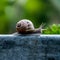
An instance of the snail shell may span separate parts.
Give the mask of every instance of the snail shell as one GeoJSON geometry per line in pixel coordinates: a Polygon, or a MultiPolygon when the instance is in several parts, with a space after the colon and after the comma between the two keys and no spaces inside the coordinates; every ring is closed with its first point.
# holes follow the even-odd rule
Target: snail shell
{"type": "Polygon", "coordinates": [[[18,21],[16,25],[16,29],[18,33],[26,33],[33,32],[29,30],[34,30],[35,29],[33,23],[29,20],[25,19],[21,19],[23,20],[18,21]],[[27,32],[28,31],[30,32],[27,32]]]}

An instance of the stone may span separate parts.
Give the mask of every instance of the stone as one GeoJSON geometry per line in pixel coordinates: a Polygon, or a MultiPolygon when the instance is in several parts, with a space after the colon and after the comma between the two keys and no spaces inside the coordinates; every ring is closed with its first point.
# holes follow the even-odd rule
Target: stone
{"type": "Polygon", "coordinates": [[[60,35],[49,35],[35,34],[21,35],[17,35],[11,34],[13,35],[0,35],[0,60],[60,60],[60,35]]]}

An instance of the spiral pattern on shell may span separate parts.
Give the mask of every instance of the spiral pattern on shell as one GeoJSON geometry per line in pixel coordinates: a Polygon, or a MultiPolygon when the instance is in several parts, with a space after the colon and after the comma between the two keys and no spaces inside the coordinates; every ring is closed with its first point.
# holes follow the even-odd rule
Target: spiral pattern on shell
{"type": "Polygon", "coordinates": [[[16,28],[17,32],[21,33],[25,33],[26,31],[27,30],[31,30],[29,29],[33,30],[34,29],[34,25],[33,24],[30,20],[26,19],[21,19],[23,20],[18,21],[16,25],[16,28]]]}

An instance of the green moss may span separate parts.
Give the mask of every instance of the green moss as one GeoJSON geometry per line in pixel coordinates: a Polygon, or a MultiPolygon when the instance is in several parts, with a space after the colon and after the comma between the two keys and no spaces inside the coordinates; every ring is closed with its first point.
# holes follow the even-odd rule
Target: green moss
{"type": "Polygon", "coordinates": [[[46,28],[47,29],[43,31],[43,34],[60,34],[60,24],[56,25],[58,24],[54,24],[50,26],[46,28]]]}

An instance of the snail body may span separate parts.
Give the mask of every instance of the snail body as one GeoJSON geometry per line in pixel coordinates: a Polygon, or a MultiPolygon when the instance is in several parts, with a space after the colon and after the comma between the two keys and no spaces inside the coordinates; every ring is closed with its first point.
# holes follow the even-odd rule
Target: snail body
{"type": "Polygon", "coordinates": [[[42,25],[40,25],[40,27],[36,29],[35,29],[33,24],[30,20],[24,19],[19,21],[18,21],[16,25],[16,29],[19,34],[25,34],[38,33],[42,33],[42,25]]]}

